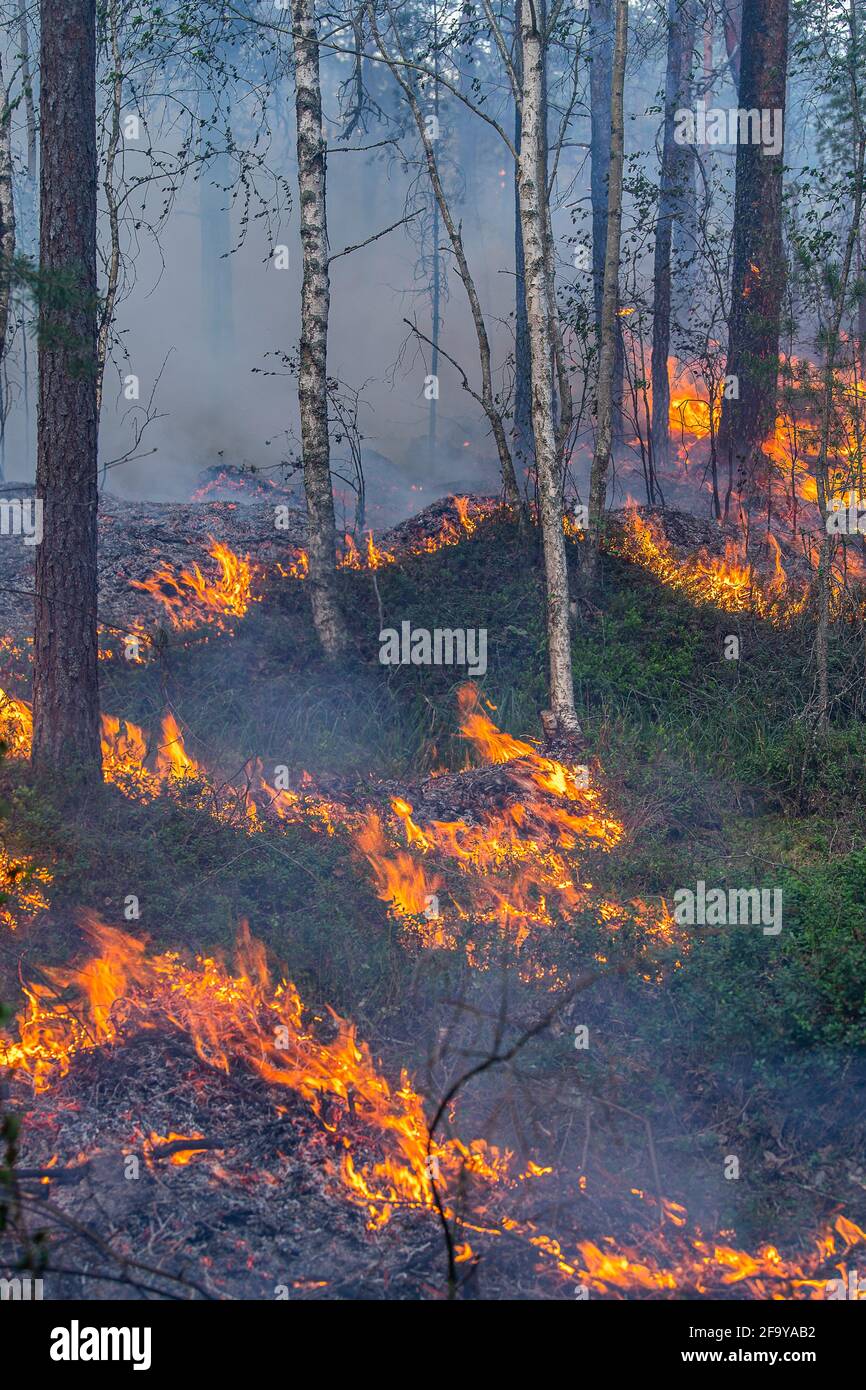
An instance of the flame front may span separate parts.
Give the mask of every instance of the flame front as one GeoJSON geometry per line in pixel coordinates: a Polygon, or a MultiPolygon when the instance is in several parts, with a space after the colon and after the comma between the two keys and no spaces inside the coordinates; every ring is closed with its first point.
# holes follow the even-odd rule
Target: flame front
{"type": "Polygon", "coordinates": [[[184,630],[212,623],[222,630],[230,631],[229,620],[244,618],[252,602],[259,601],[252,593],[252,571],[248,557],[243,559],[226,545],[208,537],[208,553],[217,562],[218,574],[215,579],[208,579],[197,564],[177,572],[171,563],[164,563],[145,581],[130,580],[132,587],[147,593],[163,607],[173,627],[184,630]]]}
{"type": "MultiPolygon", "coordinates": [[[[399,1208],[432,1209],[435,1187],[446,1216],[463,1233],[517,1239],[536,1254],[541,1269],[561,1280],[581,1279],[604,1296],[641,1293],[664,1297],[684,1292],[710,1294],[740,1285],[751,1297],[821,1298],[826,1279],[817,1277],[835,1255],[866,1243],[866,1233],[842,1215],[816,1242],[813,1255],[787,1263],[773,1246],[762,1246],[755,1255],[686,1231],[686,1211],[676,1203],[663,1202],[664,1224],[637,1249],[618,1247],[610,1236],[578,1243],[573,1254],[531,1221],[518,1220],[506,1210],[525,1181],[544,1181],[553,1171],[536,1163],[515,1173],[513,1155],[479,1140],[432,1141],[421,1098],[405,1069],[392,1087],[352,1025],[329,1009],[325,1016],[307,1011],[293,983],[271,984],[263,948],[242,924],[233,972],[214,957],[199,956],[188,966],[175,951],[149,956],[143,942],[89,915],[82,927],[95,954],[77,969],[47,968],[40,983],[28,986],[17,1039],[0,1040],[0,1063],[42,1092],[68,1073],[79,1053],[121,1043],[142,1030],[174,1029],[188,1036],[203,1063],[227,1073],[238,1068],[251,1070],[271,1086],[290,1090],[318,1115],[334,1146],[326,1170],[348,1199],[364,1211],[371,1230],[387,1224],[399,1208]],[[455,1212],[458,1189],[464,1214],[467,1185],[477,1210],[471,1217],[455,1212]]],[[[189,1141],[173,1160],[184,1164],[194,1156],[199,1135],[149,1135],[145,1153],[176,1138],[189,1141]]],[[[472,1258],[471,1245],[458,1243],[458,1262],[472,1258]]]]}

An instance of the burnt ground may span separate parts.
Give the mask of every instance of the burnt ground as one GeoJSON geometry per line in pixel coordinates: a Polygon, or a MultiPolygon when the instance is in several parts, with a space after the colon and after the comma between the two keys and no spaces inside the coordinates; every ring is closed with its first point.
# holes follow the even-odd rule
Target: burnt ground
{"type": "Polygon", "coordinates": [[[254,1077],[218,1072],[203,1065],[186,1039],[163,1034],[142,1036],[114,1049],[78,1057],[69,1076],[27,1107],[26,1138],[19,1164],[22,1173],[42,1167],[53,1154],[74,1181],[48,1186],[22,1175],[19,1190],[30,1199],[29,1229],[50,1231],[52,1266],[45,1295],[54,1299],[158,1296],[245,1299],[414,1296],[438,1276],[434,1231],[424,1216],[398,1217],[395,1227],[376,1238],[365,1229],[365,1213],[339,1198],[339,1179],[326,1176],[326,1162],[339,1164],[340,1147],[321,1121],[291,1093],[278,1093],[254,1077]],[[205,1152],[179,1153],[186,1163],[171,1162],[172,1145],[150,1145],[149,1135],[205,1136],[205,1152]],[[58,1265],[77,1271],[66,1275],[53,1272],[58,1265]]]}
{"type": "MultiPolygon", "coordinates": [[[[607,983],[582,1009],[559,1020],[519,1074],[496,1076],[458,1107],[456,1130],[553,1164],[563,1179],[507,1194],[497,1213],[533,1220],[568,1246],[609,1235],[651,1252],[657,1229],[654,1191],[688,1206],[691,1229],[732,1231],[731,1242],[753,1250],[770,1239],[792,1254],[807,1251],[839,1211],[866,1222],[861,1005],[857,1004],[861,826],[856,780],[832,781],[833,758],[802,764],[784,741],[808,671],[809,632],[801,666],[796,634],[745,625],[746,650],[760,655],[735,673],[717,655],[730,618],[696,613],[621,561],[611,562],[599,607],[585,616],[575,654],[590,759],[603,767],[610,804],[627,824],[621,853],[590,871],[603,892],[657,895],[700,874],[709,881],[752,882],[785,869],[797,915],[782,938],[785,954],[764,951],[760,938],[696,942],[684,966],[641,981],[607,983]],[[595,1041],[588,1057],[575,1056],[570,1032],[587,1021],[595,1041]],[[724,1182],[720,1163],[731,1150],[742,1157],[743,1181],[724,1182]]],[[[71,1218],[134,1259],[195,1282],[199,1295],[268,1298],[283,1284],[292,1297],[442,1297],[446,1270],[441,1231],[428,1213],[402,1212],[375,1233],[325,1170],[336,1140],[304,1104],[237,1069],[228,1077],[205,1066],[183,1038],[162,1032],[77,1058],[69,1076],[25,1110],[18,1167],[35,1171],[91,1159],[83,1181],[46,1184],[26,1177],[31,1234],[71,1218]],[[200,1132],[213,1147],[181,1166],[145,1152],[145,1136],[200,1132]],[[124,1158],[139,1158],[139,1178],[125,1177],[124,1158]]],[[[490,1043],[478,1022],[497,1013],[499,973],[462,975],[454,953],[421,953],[396,930],[350,843],[297,828],[249,843],[180,799],[140,808],[110,789],[105,802],[69,824],[7,768],[16,845],[54,868],[50,914],[3,945],[4,991],[32,964],[80,954],[74,911],[96,905],[113,921],[128,884],[147,884],[146,933],[189,952],[227,945],[242,915],[307,993],[354,1019],[392,1082],[405,1064],[432,1104],[465,1059],[490,1043]],[[428,1081],[423,1071],[455,996],[465,1010],[450,1062],[428,1081]]],[[[502,804],[501,770],[456,777],[466,749],[450,758],[451,773],[430,779],[418,751],[432,741],[446,758],[454,722],[455,673],[399,673],[384,684],[375,660],[336,677],[315,665],[303,585],[278,582],[231,636],[198,647],[182,633],[148,669],[107,673],[105,708],[152,724],[169,699],[195,753],[214,766],[212,744],[196,738],[218,719],[219,768],[237,768],[252,751],[313,770],[324,787],[382,805],[393,792],[410,796],[421,820],[502,804]],[[339,773],[358,749],[378,786],[339,773]],[[283,752],[295,724],[296,755],[283,752]]],[[[448,620],[468,592],[494,633],[508,623],[485,684],[501,725],[531,735],[544,676],[538,588],[524,539],[494,528],[458,546],[379,571],[376,593],[367,574],[341,576],[352,621],[362,635],[378,630],[377,606],[448,620]]],[[[180,508],[135,505],[106,524],[102,549],[117,567],[102,589],[119,603],[152,604],[145,595],[117,587],[165,562],[202,561],[208,533],[255,557],[272,506],[199,503],[180,508]],[[148,516],[164,529],[156,545],[148,516]]],[[[547,1271],[525,1241],[473,1237],[481,1265],[466,1268],[465,1297],[571,1297],[570,1285],[547,1271]]],[[[115,1266],[105,1248],[80,1232],[61,1240],[54,1264],[89,1274],[56,1274],[58,1295],[114,1296],[125,1286],[96,1278],[115,1266]]],[[[550,935],[554,961],[572,971],[610,948],[587,921],[550,935]]],[[[724,549],[712,524],[672,515],[666,521],[674,547],[724,549]]],[[[381,540],[386,547],[411,546],[455,513],[447,499],[381,540]]],[[[527,1024],[550,1004],[543,985],[524,984],[510,1001],[515,1018],[527,1024]]],[[[857,744],[840,710],[838,735],[850,761],[857,744]]],[[[157,1275],[126,1271],[165,1294],[178,1291],[157,1275]]]]}
{"type": "MultiPolygon", "coordinates": [[[[99,617],[108,633],[124,634],[139,625],[149,632],[167,622],[164,608],[153,598],[130,585],[144,582],[165,564],[177,572],[198,565],[208,577],[217,570],[206,549],[211,536],[251,562],[260,575],[257,587],[273,578],[277,565],[288,566],[305,543],[306,519],[303,512],[281,495],[263,502],[255,495],[242,501],[216,500],[176,503],[130,501],[103,492],[99,509],[99,617]],[[280,514],[280,528],[275,527],[275,507],[289,508],[280,514]]],[[[14,535],[0,535],[0,633],[23,643],[32,634],[32,590],[36,550],[14,535]]],[[[675,554],[683,558],[703,548],[713,555],[723,555],[726,541],[739,537],[734,524],[720,527],[711,520],[680,511],[641,507],[640,515],[652,518],[668,538],[675,554]]],[[[460,526],[452,498],[445,497],[376,537],[377,543],[401,557],[426,537],[435,537],[444,521],[460,526]]],[[[34,485],[10,482],[2,485],[5,497],[28,498],[35,495],[34,485]]],[[[753,557],[758,572],[773,569],[769,557],[757,546],[753,557]]],[[[803,560],[782,543],[786,568],[801,569],[803,560]]],[[[495,507],[497,499],[485,496],[470,499],[482,507],[495,507]]],[[[625,512],[613,513],[614,527],[625,512]]]]}

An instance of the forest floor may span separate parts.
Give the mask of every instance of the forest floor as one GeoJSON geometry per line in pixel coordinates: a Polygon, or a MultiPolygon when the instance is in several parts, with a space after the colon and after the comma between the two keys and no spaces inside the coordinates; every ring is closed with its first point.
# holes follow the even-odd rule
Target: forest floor
{"type": "MultiPolygon", "coordinates": [[[[450,1189],[460,1295],[489,1297],[664,1296],[808,1296],[812,1291],[785,1270],[832,1278],[849,1244],[817,1268],[817,1244],[840,1217],[866,1227],[866,872],[863,741],[856,707],[840,700],[829,736],[818,742],[801,716],[813,686],[809,614],[785,625],[693,605],[636,566],[609,554],[599,592],[578,600],[573,666],[592,784],[619,830],[614,843],[591,837],[563,851],[592,899],[566,911],[555,894],[519,933],[476,912],[459,864],[436,862],[443,899],[462,905],[444,940],[431,939],[421,915],[394,911],[352,819],[310,813],[258,826],[227,812],[215,787],[242,781],[251,760],[308,774],[316,797],[362,810],[398,796],[417,808],[442,776],[481,762],[458,729],[462,671],[379,664],[380,628],[487,628],[489,657],[478,709],[517,740],[539,739],[546,673],[541,562],[534,537],[494,514],[458,543],[372,570],[340,570],[340,594],[352,629],[353,655],[335,670],[319,657],[303,582],[274,574],[232,632],[163,632],[141,666],[114,659],[101,662],[102,709],[150,730],[171,710],[190,754],[207,773],[144,801],[113,786],[76,808],[60,804],[11,757],[1,767],[6,852],[49,869],[48,908],[0,929],[0,1000],[21,1007],[21,983],[86,956],[82,910],[146,939],[148,952],[230,958],[240,921],[265,945],[274,977],[291,980],[329,1040],[339,1017],[350,1021],[392,1096],[410,1084],[429,1119],[456,1078],[552,1016],[536,1036],[459,1089],[441,1130],[514,1155],[488,1192],[478,1159],[450,1189]],[[785,923],[776,937],[753,926],[654,932],[676,890],[697,885],[782,888],[785,923]],[[726,1250],[751,1252],[755,1269],[736,1268],[726,1250]],[[740,660],[724,659],[725,637],[740,637],[740,660]],[[123,919],[130,894],[140,915],[123,919]]],[[[340,1163],[381,1157],[374,1141],[349,1139],[356,1102],[333,1094],[313,1106],[304,1081],[277,1093],[244,1050],[227,1068],[182,1032],[156,1032],[151,1022],[104,1048],[85,1050],[35,1099],[10,1082],[6,1105],[22,1114],[18,1167],[88,1165],[80,1182],[45,1184],[27,1207],[31,1236],[44,1229],[57,1273],[53,1295],[114,1296],[124,1258],[148,1267],[145,1285],[166,1293],[179,1275],[205,1295],[241,1297],[441,1297],[448,1291],[448,1248],[431,1200],[380,1202],[354,1192],[340,1163]],[[171,1136],[199,1137],[203,1148],[186,1163],[158,1153],[171,1136]],[[129,1182],[123,1161],[144,1154],[139,1181],[129,1182]]],[[[863,660],[842,631],[833,643],[833,688],[848,690],[863,660]]],[[[579,596],[578,546],[569,549],[579,596]]]]}

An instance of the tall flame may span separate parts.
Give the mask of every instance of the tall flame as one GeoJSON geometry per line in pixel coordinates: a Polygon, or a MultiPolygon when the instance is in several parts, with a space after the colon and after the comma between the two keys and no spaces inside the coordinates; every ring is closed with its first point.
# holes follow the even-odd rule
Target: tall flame
{"type": "Polygon", "coordinates": [[[252,572],[249,559],[238,556],[229,546],[208,537],[208,553],[217,562],[218,574],[215,579],[206,578],[197,564],[178,572],[171,563],[164,563],[145,581],[131,581],[131,586],[148,594],[163,606],[174,628],[187,629],[211,622],[225,631],[228,620],[243,618],[253,601],[259,601],[252,593],[252,572]]]}

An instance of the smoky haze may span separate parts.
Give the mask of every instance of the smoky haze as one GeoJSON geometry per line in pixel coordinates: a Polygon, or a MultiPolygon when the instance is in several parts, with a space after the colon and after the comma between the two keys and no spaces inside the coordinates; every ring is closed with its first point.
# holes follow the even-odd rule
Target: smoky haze
{"type": "MultiPolygon", "coordinates": [[[[242,202],[219,185],[233,178],[232,161],[217,161],[199,178],[187,175],[157,242],[144,234],[124,246],[130,284],[117,305],[114,348],[106,368],[99,450],[110,490],[131,499],[187,500],[207,467],[254,465],[281,482],[288,476],[280,464],[300,459],[296,384],[280,355],[296,350],[299,330],[301,257],[297,215],[293,96],[288,82],[274,96],[285,108],[267,162],[289,183],[294,201],[275,218],[245,217],[242,202]],[[288,248],[288,268],[276,268],[273,252],[278,245],[288,248]],[[135,448],[135,429],[145,418],[152,391],[152,416],[135,448]],[[138,377],[139,401],[127,399],[126,380],[138,377]]],[[[329,373],[360,395],[358,413],[371,518],[392,522],[452,490],[498,491],[497,455],[480,406],[463,390],[458,372],[440,356],[435,449],[428,448],[430,406],[424,395],[431,350],[413,339],[404,317],[431,334],[430,268],[432,223],[429,187],[390,149],[368,153],[333,153],[328,164],[329,239],[333,254],[379,233],[417,207],[423,215],[332,263],[329,373]]],[[[443,111],[443,136],[458,161],[471,133],[473,164],[471,181],[455,166],[451,182],[469,260],[489,323],[497,388],[510,386],[509,355],[513,348],[514,224],[512,164],[494,134],[476,131],[474,117],[443,111]]],[[[6,477],[30,480],[35,474],[35,349],[30,336],[30,418],[25,417],[20,336],[10,348],[10,408],[5,437],[6,477]]],[[[439,225],[442,272],[441,347],[465,369],[473,388],[480,389],[475,335],[462,287],[439,225]]],[[[345,473],[349,452],[336,427],[332,433],[332,461],[336,474],[345,473]]],[[[351,497],[338,483],[338,498],[350,519],[351,497]]],[[[361,144],[383,139],[386,128],[376,126],[361,144]]],[[[340,127],[332,120],[329,139],[336,152],[340,127]]],[[[325,109],[337,110],[333,95],[325,109]]],[[[299,493],[297,472],[290,485],[299,493]]]]}

